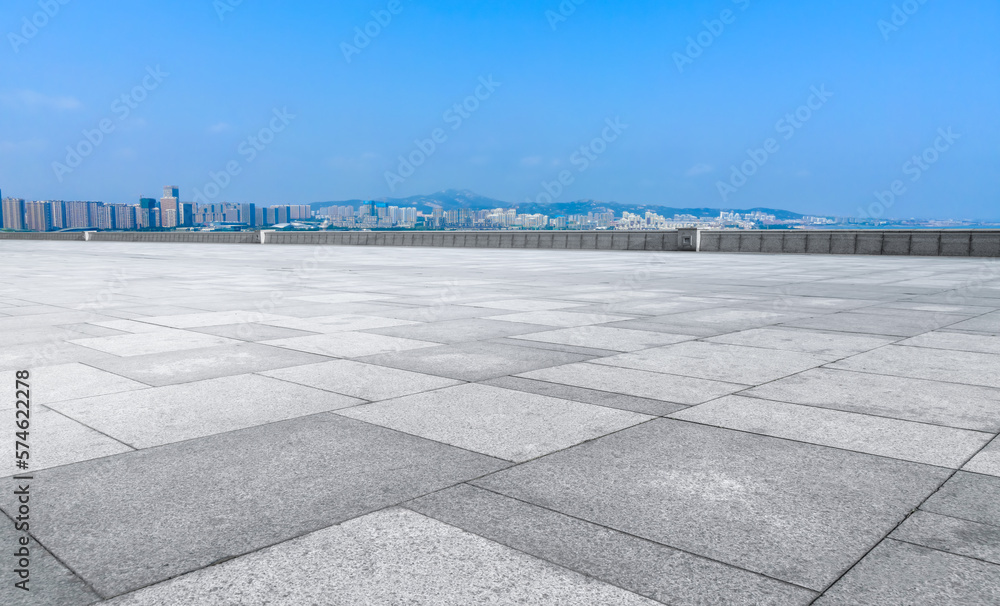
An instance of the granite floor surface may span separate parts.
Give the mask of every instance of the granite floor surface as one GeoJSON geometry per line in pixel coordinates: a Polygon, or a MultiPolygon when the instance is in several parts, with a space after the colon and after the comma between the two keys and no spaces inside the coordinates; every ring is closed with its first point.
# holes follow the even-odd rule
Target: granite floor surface
{"type": "Polygon", "coordinates": [[[0,479],[2,605],[314,604],[761,605],[1000,604],[1000,262],[991,259],[569,251],[0,241],[0,424],[4,475],[29,474],[31,480],[0,479]],[[30,371],[29,469],[15,468],[16,372],[30,371]],[[31,592],[16,589],[14,549],[29,535],[31,592]],[[30,534],[13,526],[21,511],[14,489],[30,483],[30,534]]]}

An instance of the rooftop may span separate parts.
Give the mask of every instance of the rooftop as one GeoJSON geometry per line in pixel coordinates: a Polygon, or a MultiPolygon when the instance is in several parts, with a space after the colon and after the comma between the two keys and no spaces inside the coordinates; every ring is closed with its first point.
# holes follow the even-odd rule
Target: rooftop
{"type": "MultiPolygon", "coordinates": [[[[85,605],[116,597],[115,605],[192,604],[799,604],[985,604],[1000,601],[1000,323],[1000,263],[996,259],[589,251],[17,241],[0,241],[5,276],[0,286],[0,423],[7,444],[14,439],[16,370],[30,370],[30,468],[18,471],[7,445],[6,474],[29,473],[32,592],[14,589],[13,556],[4,555],[0,604],[85,605]]],[[[15,519],[15,480],[3,479],[0,508],[15,519]]],[[[10,554],[22,533],[8,522],[0,531],[3,554],[10,554]]]]}

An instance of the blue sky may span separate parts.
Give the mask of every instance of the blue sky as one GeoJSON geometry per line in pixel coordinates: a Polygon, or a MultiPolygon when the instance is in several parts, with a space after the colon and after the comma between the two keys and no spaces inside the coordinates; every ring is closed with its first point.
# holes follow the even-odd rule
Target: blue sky
{"type": "Polygon", "coordinates": [[[159,1],[5,0],[0,18],[0,188],[4,194],[33,199],[82,199],[136,203],[140,194],[158,196],[163,185],[178,184],[183,199],[281,204],[422,194],[448,188],[466,189],[511,202],[588,199],[685,207],[777,207],[805,213],[897,217],[1000,218],[1000,5],[994,0],[941,0],[808,2],[747,0],[676,1],[415,1],[282,2],[259,0],[185,0],[159,1]],[[411,174],[398,157],[418,161],[411,174]],[[377,35],[359,38],[356,27],[377,35]]]}

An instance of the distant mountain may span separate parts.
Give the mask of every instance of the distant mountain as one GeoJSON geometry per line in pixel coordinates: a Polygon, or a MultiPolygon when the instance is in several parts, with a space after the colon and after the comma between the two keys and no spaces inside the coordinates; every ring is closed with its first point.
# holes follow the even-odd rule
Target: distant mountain
{"type": "Polygon", "coordinates": [[[625,204],[592,200],[581,200],[548,204],[526,203],[512,203],[483,196],[467,190],[445,190],[434,194],[414,196],[403,198],[380,198],[369,200],[352,200],[321,202],[316,202],[309,205],[315,210],[332,206],[350,206],[357,207],[369,201],[383,202],[391,206],[408,207],[416,207],[424,211],[439,207],[443,210],[453,210],[465,208],[473,210],[481,210],[499,208],[517,208],[520,213],[529,214],[539,213],[554,216],[577,214],[586,214],[590,212],[614,212],[617,216],[624,212],[643,214],[648,210],[667,217],[672,217],[676,214],[687,214],[700,217],[707,216],[717,216],[723,210],[742,214],[758,211],[774,215],[780,220],[799,219],[804,215],[786,210],[765,208],[738,209],[732,208],[723,209],[713,208],[681,208],[647,204],[643,205],[625,204]]]}

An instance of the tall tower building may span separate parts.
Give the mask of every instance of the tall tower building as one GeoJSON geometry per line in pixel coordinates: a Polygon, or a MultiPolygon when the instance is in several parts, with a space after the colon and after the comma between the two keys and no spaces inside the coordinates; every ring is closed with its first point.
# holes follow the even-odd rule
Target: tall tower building
{"type": "Polygon", "coordinates": [[[163,192],[163,196],[160,201],[160,214],[162,227],[167,228],[175,228],[183,223],[182,209],[179,202],[179,188],[176,186],[165,186],[163,192]]]}
{"type": "Polygon", "coordinates": [[[52,210],[50,203],[41,201],[32,201],[24,203],[25,222],[24,227],[29,230],[33,231],[42,232],[51,231],[53,227],[52,210]]]}
{"type": "Polygon", "coordinates": [[[139,207],[137,213],[137,224],[140,229],[156,228],[159,227],[158,214],[156,211],[158,204],[157,200],[152,198],[140,198],[139,207]]]}

